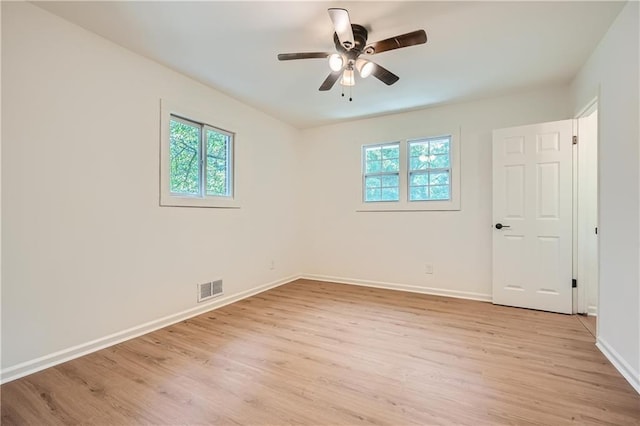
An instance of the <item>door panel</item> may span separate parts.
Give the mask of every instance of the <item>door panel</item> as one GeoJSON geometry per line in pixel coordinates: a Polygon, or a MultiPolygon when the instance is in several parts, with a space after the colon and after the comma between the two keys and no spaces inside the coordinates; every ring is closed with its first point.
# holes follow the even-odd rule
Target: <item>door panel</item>
{"type": "Polygon", "coordinates": [[[572,313],[572,134],[573,124],[572,120],[561,121],[497,130],[493,132],[493,211],[494,223],[503,225],[500,230],[494,225],[493,234],[493,303],[565,313],[572,313]]]}
{"type": "Polygon", "coordinates": [[[512,219],[522,219],[524,216],[524,170],[525,170],[523,165],[513,165],[505,167],[505,175],[506,197],[505,202],[506,206],[505,217],[512,219]]]}

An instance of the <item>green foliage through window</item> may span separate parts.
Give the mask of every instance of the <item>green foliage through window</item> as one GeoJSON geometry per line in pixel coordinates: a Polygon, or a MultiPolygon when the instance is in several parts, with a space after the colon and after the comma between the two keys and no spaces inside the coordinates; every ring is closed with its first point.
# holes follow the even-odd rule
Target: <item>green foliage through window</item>
{"type": "Polygon", "coordinates": [[[171,119],[170,125],[170,189],[172,193],[196,195],[200,193],[200,147],[201,131],[200,127],[171,119]]]}
{"type": "Polygon", "coordinates": [[[413,141],[409,142],[408,146],[409,152],[409,201],[415,201],[438,200],[449,200],[451,196],[450,193],[450,180],[451,166],[450,147],[451,141],[450,137],[442,137],[413,141]]]}
{"type": "Polygon", "coordinates": [[[229,188],[228,185],[228,158],[230,142],[230,136],[226,134],[220,133],[213,130],[207,129],[207,158],[206,171],[207,175],[206,184],[206,195],[223,196],[228,195],[229,188]]]}
{"type": "Polygon", "coordinates": [[[192,196],[209,196],[228,197],[232,196],[231,180],[232,176],[232,150],[233,138],[232,134],[204,125],[173,116],[170,121],[170,190],[172,194],[192,196]]]}
{"type": "Polygon", "coordinates": [[[365,202],[387,201],[399,201],[399,195],[400,146],[398,142],[389,144],[375,145],[364,147],[364,184],[365,188],[364,199],[365,202]]]}
{"type": "Polygon", "coordinates": [[[363,178],[363,202],[392,202],[399,201],[401,195],[409,201],[448,201],[452,200],[451,187],[451,150],[452,140],[451,136],[442,136],[415,140],[363,146],[362,156],[363,178]]]}

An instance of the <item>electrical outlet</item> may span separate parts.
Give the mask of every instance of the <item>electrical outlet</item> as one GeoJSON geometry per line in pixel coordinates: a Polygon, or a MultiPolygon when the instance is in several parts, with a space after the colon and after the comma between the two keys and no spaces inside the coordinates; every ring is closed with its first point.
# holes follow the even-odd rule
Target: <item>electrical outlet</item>
{"type": "Polygon", "coordinates": [[[275,270],[275,261],[273,260],[271,260],[270,266],[270,270],[275,270]]]}
{"type": "Polygon", "coordinates": [[[425,274],[433,274],[433,264],[429,263],[426,263],[425,266],[425,274]]]}

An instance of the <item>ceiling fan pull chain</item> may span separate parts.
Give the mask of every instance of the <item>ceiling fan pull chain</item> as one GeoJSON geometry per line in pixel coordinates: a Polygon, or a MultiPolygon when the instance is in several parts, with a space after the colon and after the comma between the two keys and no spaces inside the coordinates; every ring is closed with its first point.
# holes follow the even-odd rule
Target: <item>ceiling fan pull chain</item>
{"type": "Polygon", "coordinates": [[[352,86],[349,86],[349,100],[351,103],[352,99],[352,86]]]}

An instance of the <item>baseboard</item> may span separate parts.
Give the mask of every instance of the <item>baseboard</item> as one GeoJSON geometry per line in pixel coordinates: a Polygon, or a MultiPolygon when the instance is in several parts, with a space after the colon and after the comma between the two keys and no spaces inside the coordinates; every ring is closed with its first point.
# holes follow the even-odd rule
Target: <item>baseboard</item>
{"type": "Polygon", "coordinates": [[[608,343],[601,338],[598,338],[596,344],[598,348],[611,363],[640,395],[640,373],[632,368],[608,343]]]}
{"type": "Polygon", "coordinates": [[[465,299],[489,302],[492,302],[492,295],[487,294],[437,288],[417,286],[405,284],[382,282],[367,280],[312,274],[305,274],[303,273],[300,278],[305,279],[338,283],[395,290],[417,293],[465,299]]]}
{"type": "Polygon", "coordinates": [[[215,309],[219,308],[254,295],[299,279],[299,274],[265,284],[230,296],[218,298],[209,303],[189,309],[142,324],[89,342],[78,345],[0,370],[0,383],[5,383],[65,362],[148,333],[215,309]]]}
{"type": "Polygon", "coordinates": [[[592,305],[587,307],[587,315],[590,316],[597,316],[597,306],[594,306],[592,305]]]}

